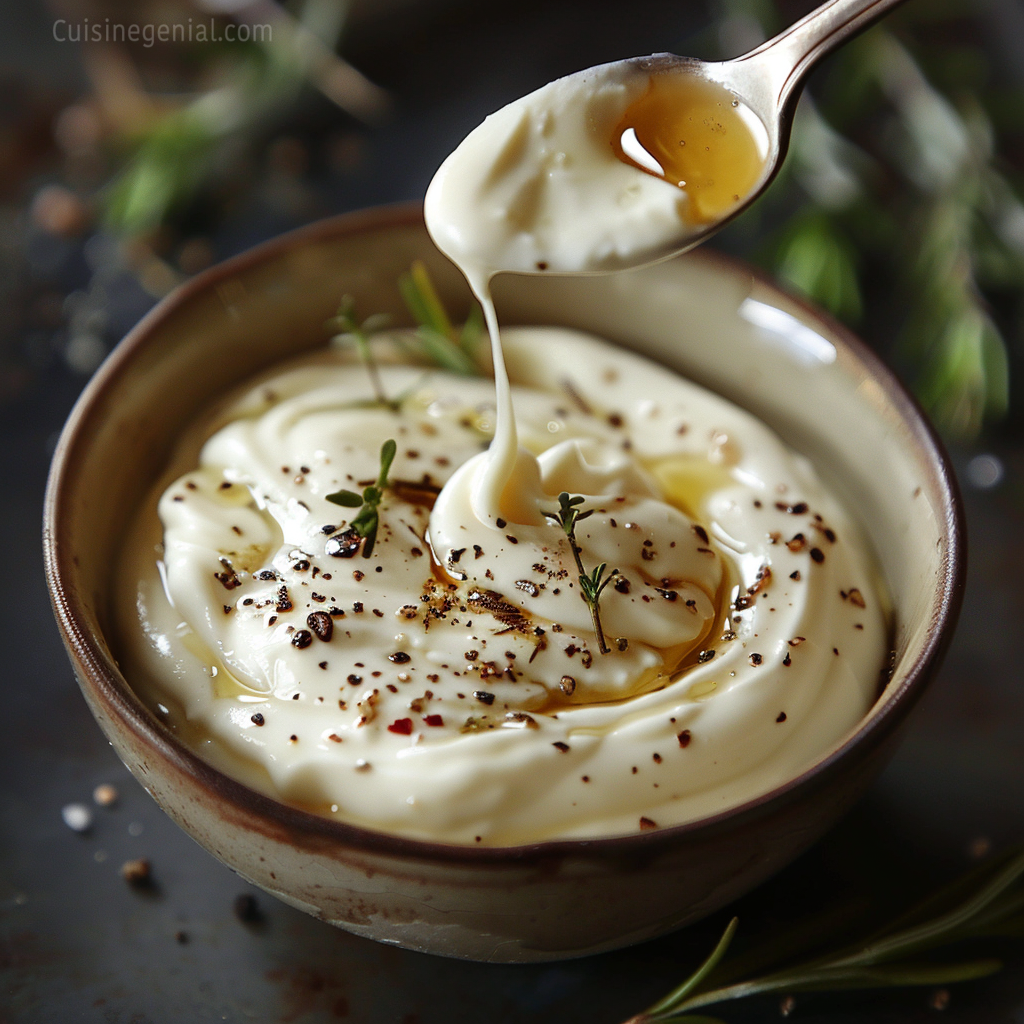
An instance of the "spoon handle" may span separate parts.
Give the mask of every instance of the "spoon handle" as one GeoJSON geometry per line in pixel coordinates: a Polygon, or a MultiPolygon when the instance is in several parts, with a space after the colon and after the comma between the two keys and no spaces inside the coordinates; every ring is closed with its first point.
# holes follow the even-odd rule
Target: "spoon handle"
{"type": "Polygon", "coordinates": [[[734,62],[738,66],[747,62],[768,78],[773,93],[772,100],[779,110],[794,96],[804,76],[817,61],[852,36],[860,32],[904,0],[827,0],[816,9],[771,39],[734,62]]]}

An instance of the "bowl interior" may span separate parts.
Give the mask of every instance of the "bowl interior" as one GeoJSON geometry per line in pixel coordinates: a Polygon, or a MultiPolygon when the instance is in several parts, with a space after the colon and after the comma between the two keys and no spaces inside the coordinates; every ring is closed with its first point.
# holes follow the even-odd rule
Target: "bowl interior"
{"type": "MultiPolygon", "coordinates": [[[[835,325],[730,261],[700,251],[644,270],[593,277],[506,277],[495,282],[498,313],[505,324],[549,323],[592,331],[649,355],[751,410],[811,459],[857,515],[874,548],[893,602],[895,671],[871,718],[884,717],[933,654],[955,618],[959,580],[959,530],[952,484],[936,444],[908,398],[870,352],[835,325]]],[[[59,618],[100,686],[107,686],[140,715],[146,714],[124,685],[111,644],[111,579],[120,544],[141,501],[163,471],[178,437],[214,398],[267,366],[325,342],[324,324],[347,292],[363,315],[384,311],[398,325],[410,323],[395,282],[415,258],[423,260],[454,317],[466,314],[469,292],[459,273],[432,247],[418,212],[405,208],[336,219],[276,241],[202,275],[167,300],[115,350],[80,400],[59,447],[47,503],[48,558],[59,618]]]]}

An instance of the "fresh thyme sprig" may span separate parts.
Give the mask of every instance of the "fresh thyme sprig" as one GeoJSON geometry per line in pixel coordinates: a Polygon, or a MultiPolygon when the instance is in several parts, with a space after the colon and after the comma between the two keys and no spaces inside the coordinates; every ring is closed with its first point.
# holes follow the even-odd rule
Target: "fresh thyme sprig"
{"type": "Polygon", "coordinates": [[[387,397],[373,353],[370,339],[370,335],[386,326],[389,318],[384,314],[373,314],[360,323],[356,318],[354,298],[346,294],[342,299],[336,315],[326,322],[327,329],[333,332],[332,342],[341,345],[350,344],[354,345],[368,373],[376,398],[377,404],[394,410],[398,408],[400,403],[387,397]]]}
{"type": "MultiPolygon", "coordinates": [[[[920,958],[922,954],[977,939],[1024,937],[1024,851],[1011,851],[977,867],[863,940],[795,964],[745,979],[724,960],[739,921],[733,917],[712,953],[686,981],[645,1011],[629,1020],[626,1024],[710,1024],[716,1019],[689,1013],[717,1003],[764,994],[949,984],[984,977],[1002,969],[1002,961],[991,958],[936,962],[920,958]]],[[[787,947],[776,935],[771,947],[787,947]]],[[[756,949],[747,959],[760,959],[756,949]]],[[[764,959],[773,962],[770,949],[764,959]]]]}
{"type": "Polygon", "coordinates": [[[372,554],[379,524],[379,507],[385,491],[392,485],[388,475],[397,451],[395,439],[388,439],[382,446],[380,453],[380,471],[376,482],[365,487],[361,495],[346,488],[326,496],[326,500],[343,507],[354,508],[358,507],[359,511],[349,523],[349,530],[354,530],[364,541],[362,554],[364,558],[369,558],[372,554]]]}
{"type": "Polygon", "coordinates": [[[567,537],[579,572],[578,580],[582,596],[590,610],[601,654],[611,653],[605,637],[600,617],[599,601],[604,588],[620,573],[617,568],[605,575],[607,563],[602,563],[588,573],[582,563],[581,550],[576,540],[575,533],[576,524],[591,515],[593,510],[582,511],[577,507],[585,501],[583,496],[571,496],[566,492],[560,492],[559,497],[559,512],[542,512],[547,518],[559,524],[567,537]]]}
{"type": "Polygon", "coordinates": [[[399,288],[404,301],[418,325],[417,336],[427,357],[444,369],[464,376],[478,376],[480,372],[475,356],[483,331],[482,315],[479,306],[474,303],[461,329],[456,329],[442,303],[422,261],[415,261],[408,272],[399,278],[399,288]]]}

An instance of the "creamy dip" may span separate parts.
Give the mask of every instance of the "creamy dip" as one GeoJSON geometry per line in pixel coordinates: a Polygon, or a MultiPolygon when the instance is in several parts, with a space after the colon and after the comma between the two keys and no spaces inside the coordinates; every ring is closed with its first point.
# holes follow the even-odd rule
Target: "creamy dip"
{"type": "MultiPolygon", "coordinates": [[[[516,328],[501,334],[513,389],[495,404],[494,383],[406,365],[380,366],[386,392],[407,395],[399,410],[367,406],[367,372],[334,352],[281,369],[221,411],[198,459],[185,449],[178,463],[194,466],[157,494],[142,515],[127,548],[121,609],[124,652],[152,706],[207,760],[265,793],[339,819],[402,835],[463,844],[509,845],[559,838],[604,836],[681,823],[733,807],[796,776],[859,722],[876,696],[887,633],[870,558],[854,524],[820,483],[812,467],[751,415],[655,364],[586,334],[551,328],[516,328]],[[354,510],[325,500],[341,488],[359,490],[378,476],[381,444],[390,437],[398,443],[372,557],[345,541],[354,510]],[[584,498],[575,534],[587,572],[602,564],[621,572],[599,597],[608,653],[601,653],[567,534],[551,517],[562,491],[584,498]],[[485,451],[502,412],[499,438],[485,451]]],[[[379,340],[381,362],[394,348],[379,340]]]]}
{"type": "Polygon", "coordinates": [[[654,57],[599,66],[556,80],[498,110],[472,131],[443,163],[425,195],[426,218],[435,244],[466,272],[485,276],[498,272],[587,272],[635,267],[692,245],[743,202],[761,178],[768,147],[767,131],[751,110],[724,88],[680,67],[677,60],[654,57]]]}
{"type": "Polygon", "coordinates": [[[759,149],[740,131],[736,103],[705,83],[690,92],[694,104],[669,142],[659,127],[677,99],[638,65],[613,65],[556,82],[493,115],[446,160],[427,193],[427,225],[438,246],[460,266],[483,305],[491,339],[494,382],[399,365],[382,366],[378,386],[404,399],[396,407],[371,401],[365,370],[326,355],[257,383],[223,415],[192,469],[156,497],[162,535],[149,508],[129,545],[121,606],[129,655],[157,708],[207,760],[273,796],[377,830],[452,843],[506,845],[619,834],[677,824],[725,810],[793,778],[861,720],[876,694],[887,644],[884,617],[865,544],[808,464],[750,415],[656,365],[590,336],[552,327],[499,331],[488,283],[498,271],[599,270],[643,262],[727,209],[759,173],[759,149]],[[704,138],[733,171],[728,188],[674,150],[704,138]],[[382,485],[376,538],[358,535],[360,497],[382,485]],[[383,452],[397,443],[390,471],[383,452]]]}

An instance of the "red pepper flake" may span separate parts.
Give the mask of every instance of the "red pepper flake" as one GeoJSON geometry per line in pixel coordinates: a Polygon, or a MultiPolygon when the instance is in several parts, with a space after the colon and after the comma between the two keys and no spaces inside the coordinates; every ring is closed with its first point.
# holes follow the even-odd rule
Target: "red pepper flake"
{"type": "Polygon", "coordinates": [[[467,661],[476,661],[479,656],[479,652],[476,650],[471,650],[465,652],[464,656],[467,661]]]}
{"type": "Polygon", "coordinates": [[[405,664],[411,661],[411,657],[408,653],[401,651],[392,653],[388,656],[388,660],[396,664],[405,664]]]}
{"type": "Polygon", "coordinates": [[[570,749],[569,745],[561,741],[555,741],[552,745],[561,752],[564,753],[568,752],[570,749]]]}
{"type": "Polygon", "coordinates": [[[663,759],[659,753],[655,752],[652,756],[653,761],[657,764],[661,764],[663,759]]]}
{"type": "Polygon", "coordinates": [[[787,720],[787,716],[785,712],[780,712],[776,719],[776,723],[782,723],[787,720]]]}
{"type": "Polygon", "coordinates": [[[690,745],[692,738],[690,730],[683,729],[677,736],[680,748],[685,748],[690,745]]]}
{"type": "Polygon", "coordinates": [[[241,585],[241,582],[233,570],[230,564],[226,560],[222,559],[222,563],[226,571],[213,573],[214,577],[228,590],[234,589],[241,585]]]}
{"type": "Polygon", "coordinates": [[[787,548],[792,552],[796,553],[802,550],[806,545],[806,537],[801,533],[797,533],[789,540],[786,543],[787,548]]]}
{"type": "Polygon", "coordinates": [[[653,820],[645,816],[641,816],[639,820],[639,826],[641,830],[648,830],[658,828],[657,823],[653,820]]]}
{"type": "Polygon", "coordinates": [[[251,716],[251,721],[257,726],[263,726],[265,723],[265,718],[261,713],[257,712],[251,716]]]}
{"type": "Polygon", "coordinates": [[[861,592],[857,588],[853,588],[846,594],[846,598],[857,607],[862,609],[866,607],[866,602],[861,592]]]}
{"type": "Polygon", "coordinates": [[[442,727],[444,724],[442,715],[438,714],[429,714],[424,717],[424,721],[427,726],[434,727],[442,727]]]}
{"type": "Polygon", "coordinates": [[[413,723],[411,718],[399,718],[387,726],[388,731],[394,733],[402,735],[410,735],[413,731],[413,723]]]}
{"type": "Polygon", "coordinates": [[[795,581],[800,581],[801,577],[799,570],[795,570],[790,574],[789,578],[795,581]]]}

